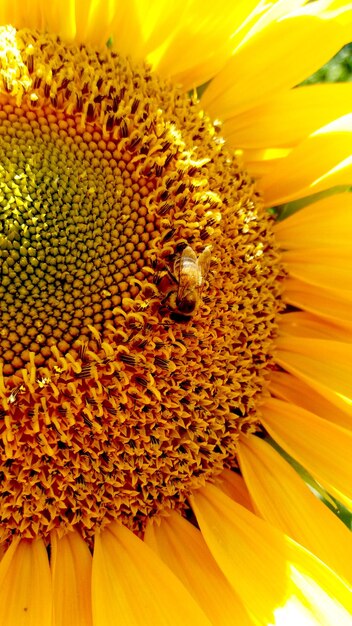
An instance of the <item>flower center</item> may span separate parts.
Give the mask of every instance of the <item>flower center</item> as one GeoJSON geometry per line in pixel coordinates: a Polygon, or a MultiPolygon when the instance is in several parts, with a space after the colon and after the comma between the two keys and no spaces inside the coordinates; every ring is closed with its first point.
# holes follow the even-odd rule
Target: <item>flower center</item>
{"type": "Polygon", "coordinates": [[[147,66],[136,65],[114,53],[61,42],[57,37],[6,27],[0,33],[2,68],[0,79],[0,178],[1,200],[0,253],[1,264],[0,309],[0,440],[2,496],[1,539],[17,533],[29,538],[75,527],[89,540],[97,527],[117,518],[137,532],[142,530],[148,518],[174,507],[184,510],[189,493],[236,461],[236,440],[241,429],[257,429],[259,400],[266,388],[280,299],[281,270],[271,228],[271,217],[265,212],[251,179],[227,150],[219,134],[219,126],[210,122],[196,102],[153,74],[147,66]]]}

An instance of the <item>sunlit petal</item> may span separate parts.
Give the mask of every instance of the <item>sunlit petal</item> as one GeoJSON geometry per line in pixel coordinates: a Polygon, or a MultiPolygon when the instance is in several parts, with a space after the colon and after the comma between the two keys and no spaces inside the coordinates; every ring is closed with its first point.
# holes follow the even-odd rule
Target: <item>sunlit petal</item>
{"type": "Polygon", "coordinates": [[[264,193],[266,206],[275,205],[315,193],[337,185],[349,185],[351,178],[352,166],[351,153],[352,113],[342,117],[312,134],[291,151],[289,155],[278,164],[274,163],[271,172],[266,174],[261,180],[261,187],[264,193]]]}
{"type": "Polygon", "coordinates": [[[152,50],[150,39],[147,52],[148,59],[159,73],[166,76],[171,76],[174,81],[181,84],[184,89],[193,89],[211,79],[221,68],[232,52],[233,46],[233,34],[240,28],[243,21],[258,4],[258,0],[241,0],[229,5],[225,0],[220,0],[220,4],[215,5],[211,0],[193,0],[181,5],[169,2],[165,4],[159,18],[162,23],[154,23],[155,32],[154,37],[164,35],[164,39],[157,47],[154,42],[152,50]],[[165,22],[167,15],[169,19],[165,22]]]}
{"type": "Polygon", "coordinates": [[[264,626],[273,623],[284,626],[288,624],[306,624],[320,626],[330,626],[335,623],[349,624],[352,607],[351,590],[319,560],[265,521],[261,520],[246,509],[229,498],[215,487],[210,485],[194,493],[192,505],[205,540],[215,559],[233,587],[238,591],[244,603],[258,623],[264,626]]]}
{"type": "Polygon", "coordinates": [[[241,469],[252,498],[260,515],[311,551],[340,575],[351,582],[352,578],[351,566],[352,554],[352,535],[345,525],[317,498],[312,493],[293,469],[269,444],[257,437],[242,437],[239,448],[239,457],[241,469]],[[311,521],[319,519],[319,525],[311,521]]]}
{"type": "Polygon", "coordinates": [[[289,148],[296,146],[307,136],[333,120],[350,112],[349,102],[352,96],[352,84],[324,84],[302,87],[278,94],[275,98],[259,107],[244,112],[227,120],[223,127],[224,134],[234,147],[245,149],[289,148]]]}
{"type": "Polygon", "coordinates": [[[265,28],[252,33],[252,37],[248,37],[243,45],[238,48],[233,56],[207,89],[202,99],[202,103],[208,112],[224,121],[245,111],[260,105],[269,100],[276,94],[296,85],[326,62],[334,55],[335,51],[349,41],[348,28],[340,23],[327,21],[316,13],[316,7],[313,3],[281,19],[268,23],[265,28]],[[270,82],[266,79],[270,67],[270,82]]]}

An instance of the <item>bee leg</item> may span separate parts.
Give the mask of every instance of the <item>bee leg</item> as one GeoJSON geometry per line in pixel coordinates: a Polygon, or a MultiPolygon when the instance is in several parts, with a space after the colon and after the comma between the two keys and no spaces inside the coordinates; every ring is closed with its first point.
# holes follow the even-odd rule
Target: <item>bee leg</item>
{"type": "Polygon", "coordinates": [[[162,306],[166,304],[169,300],[172,294],[175,293],[174,290],[169,290],[166,295],[161,299],[160,304],[162,306]]]}
{"type": "Polygon", "coordinates": [[[169,268],[166,268],[167,273],[172,282],[173,282],[178,285],[179,282],[169,268]]]}

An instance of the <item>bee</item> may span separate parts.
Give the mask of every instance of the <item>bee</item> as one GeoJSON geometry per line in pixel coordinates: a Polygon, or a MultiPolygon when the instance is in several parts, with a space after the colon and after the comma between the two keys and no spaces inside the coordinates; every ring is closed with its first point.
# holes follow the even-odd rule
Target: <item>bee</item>
{"type": "Polygon", "coordinates": [[[184,248],[181,254],[175,262],[174,267],[174,271],[178,286],[176,301],[176,306],[179,312],[185,315],[191,315],[198,307],[200,302],[201,292],[205,281],[209,271],[211,259],[211,250],[212,246],[208,245],[198,257],[190,245],[184,248]]]}

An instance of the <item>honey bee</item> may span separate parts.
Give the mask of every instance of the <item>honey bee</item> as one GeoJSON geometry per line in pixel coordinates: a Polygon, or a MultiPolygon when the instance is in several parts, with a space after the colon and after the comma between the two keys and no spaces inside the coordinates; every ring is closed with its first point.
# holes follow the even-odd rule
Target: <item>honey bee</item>
{"type": "Polygon", "coordinates": [[[185,315],[190,315],[198,308],[200,301],[201,291],[209,271],[211,259],[211,251],[212,245],[207,245],[199,257],[190,246],[187,246],[175,262],[174,267],[174,271],[178,286],[176,301],[176,305],[179,312],[185,315]]]}

